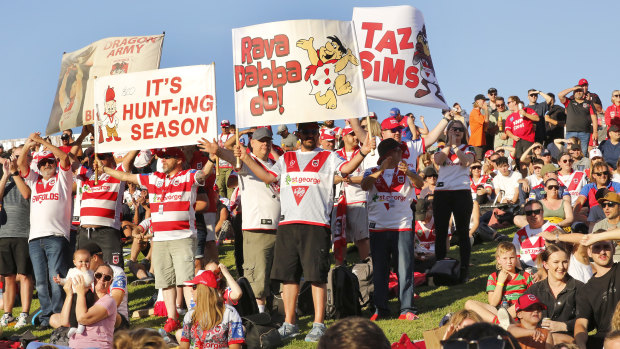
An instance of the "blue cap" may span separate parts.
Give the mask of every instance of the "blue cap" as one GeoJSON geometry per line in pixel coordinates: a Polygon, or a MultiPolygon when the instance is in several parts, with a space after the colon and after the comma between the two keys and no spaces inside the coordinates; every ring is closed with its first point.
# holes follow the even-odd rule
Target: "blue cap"
{"type": "Polygon", "coordinates": [[[400,110],[397,108],[392,108],[390,111],[390,116],[395,116],[400,115],[400,110]]]}

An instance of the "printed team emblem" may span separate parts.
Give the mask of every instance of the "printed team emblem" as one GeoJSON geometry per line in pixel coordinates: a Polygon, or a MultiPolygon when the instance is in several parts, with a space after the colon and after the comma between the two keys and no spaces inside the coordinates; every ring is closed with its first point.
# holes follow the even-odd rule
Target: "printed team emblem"
{"type": "Polygon", "coordinates": [[[298,206],[305,195],[307,193],[309,186],[292,186],[293,194],[296,202],[298,206]]]}
{"type": "Polygon", "coordinates": [[[49,187],[53,187],[56,183],[56,179],[54,178],[53,178],[49,180],[47,184],[49,187]]]}
{"type": "Polygon", "coordinates": [[[172,185],[174,186],[178,186],[180,183],[179,179],[177,178],[176,178],[172,181],[172,185]]]}
{"type": "Polygon", "coordinates": [[[576,184],[580,181],[576,178],[573,178],[573,182],[576,184]]]}
{"type": "Polygon", "coordinates": [[[157,188],[161,188],[163,185],[163,180],[159,179],[157,180],[156,181],[155,185],[157,188]]]}
{"type": "Polygon", "coordinates": [[[291,167],[295,165],[295,160],[291,160],[289,163],[289,167],[290,165],[291,167]]]}
{"type": "Polygon", "coordinates": [[[119,255],[118,253],[114,253],[112,257],[112,263],[116,265],[119,264],[120,260],[119,255]]]}
{"type": "Polygon", "coordinates": [[[405,179],[403,175],[399,175],[397,178],[399,183],[401,183],[401,184],[405,182],[405,179]]]}
{"type": "Polygon", "coordinates": [[[202,166],[203,167],[201,162],[196,164],[196,169],[201,170],[202,170],[202,166]]]}
{"type": "Polygon", "coordinates": [[[314,159],[313,161],[312,159],[312,166],[314,167],[318,167],[319,165],[319,161],[318,159],[314,159]]]}
{"type": "Polygon", "coordinates": [[[112,66],[110,71],[110,75],[125,74],[128,72],[128,62],[123,60],[119,60],[114,62],[112,66]]]}
{"type": "Polygon", "coordinates": [[[587,103],[583,103],[583,107],[586,108],[588,107],[588,104],[587,103]]]}

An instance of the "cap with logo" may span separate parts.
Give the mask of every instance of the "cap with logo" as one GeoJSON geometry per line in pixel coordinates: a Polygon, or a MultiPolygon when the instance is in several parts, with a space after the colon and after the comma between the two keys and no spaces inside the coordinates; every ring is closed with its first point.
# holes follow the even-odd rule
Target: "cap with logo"
{"type": "Polygon", "coordinates": [[[579,80],[578,85],[580,86],[589,85],[587,80],[584,78],[583,78],[579,80]]]}
{"type": "Polygon", "coordinates": [[[397,108],[391,108],[390,111],[390,116],[392,117],[400,115],[400,110],[397,108]]]}
{"type": "Polygon", "coordinates": [[[520,311],[525,310],[535,305],[540,305],[543,309],[547,309],[546,305],[539,300],[535,295],[531,294],[526,294],[521,296],[517,299],[517,300],[515,304],[515,310],[516,312],[520,311]]]}
{"type": "Polygon", "coordinates": [[[592,159],[596,157],[603,157],[603,155],[600,149],[596,148],[594,148],[590,150],[589,154],[589,158],[592,159]]]}
{"type": "Polygon", "coordinates": [[[395,118],[391,117],[389,117],[382,121],[381,125],[381,129],[384,130],[389,130],[397,128],[403,128],[403,127],[395,118]]]}
{"type": "Polygon", "coordinates": [[[320,138],[321,140],[334,141],[335,141],[336,138],[334,130],[330,129],[324,129],[321,133],[320,138]]]}
{"type": "Polygon", "coordinates": [[[222,120],[220,125],[223,127],[228,127],[230,126],[230,122],[227,120],[222,120]]]}

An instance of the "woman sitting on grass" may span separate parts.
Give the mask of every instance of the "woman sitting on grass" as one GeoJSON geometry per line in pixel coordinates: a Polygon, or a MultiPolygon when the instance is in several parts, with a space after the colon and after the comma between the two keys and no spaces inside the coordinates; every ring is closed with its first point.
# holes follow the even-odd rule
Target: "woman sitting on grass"
{"type": "Polygon", "coordinates": [[[508,313],[512,318],[516,318],[516,313],[514,309],[514,304],[517,300],[533,283],[532,277],[529,273],[516,270],[517,258],[515,246],[509,242],[500,242],[497,247],[495,255],[497,272],[492,273],[488,278],[486,291],[488,295],[488,304],[473,300],[468,300],[465,304],[465,309],[473,311],[479,315],[483,321],[493,323],[501,322],[501,325],[508,327],[510,319],[508,313]],[[498,316],[498,309],[502,309],[507,308],[508,314],[504,311],[498,316]]]}

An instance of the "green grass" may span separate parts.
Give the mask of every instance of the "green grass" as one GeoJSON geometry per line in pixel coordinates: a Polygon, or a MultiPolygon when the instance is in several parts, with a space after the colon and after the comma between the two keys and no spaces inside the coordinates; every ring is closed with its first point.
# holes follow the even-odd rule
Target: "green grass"
{"type": "MultiPolygon", "coordinates": [[[[486,302],[486,281],[489,274],[495,271],[494,255],[496,243],[485,243],[473,247],[471,257],[470,280],[465,284],[448,287],[434,287],[426,286],[416,287],[416,291],[422,297],[415,302],[419,311],[420,321],[406,321],[393,319],[376,321],[378,325],[382,328],[390,342],[397,342],[404,332],[412,339],[422,339],[422,333],[426,330],[435,328],[446,313],[461,310],[466,300],[473,299],[486,302]]],[[[152,285],[129,286],[129,312],[144,308],[149,299],[155,291],[152,285]]],[[[298,319],[298,323],[301,333],[298,339],[288,342],[284,348],[315,348],[316,344],[303,342],[305,335],[312,327],[312,316],[308,315],[298,319]]],[[[229,269],[233,275],[237,274],[235,266],[232,245],[222,245],[220,249],[220,259],[229,269]]],[[[158,328],[163,326],[165,318],[150,317],[142,319],[131,319],[131,328],[146,327],[158,328]]],[[[4,329],[3,336],[9,337],[14,334],[30,330],[43,341],[48,340],[51,330],[37,332],[31,325],[16,331],[12,326],[4,329]]],[[[398,301],[394,298],[389,304],[393,314],[398,314],[398,301]]],[[[457,247],[452,247],[449,252],[450,256],[458,259],[458,251],[457,247]]],[[[369,318],[372,314],[372,309],[363,309],[363,316],[369,318]]],[[[351,253],[346,257],[352,261],[358,260],[357,253],[351,253]]],[[[31,310],[39,309],[38,300],[34,298],[31,310]]],[[[512,234],[516,229],[503,230],[504,234],[512,234]]],[[[20,308],[14,308],[13,312],[14,316],[19,314],[20,308]]],[[[136,278],[132,275],[128,275],[129,283],[136,278]]],[[[334,321],[325,321],[328,326],[334,321]]]]}

